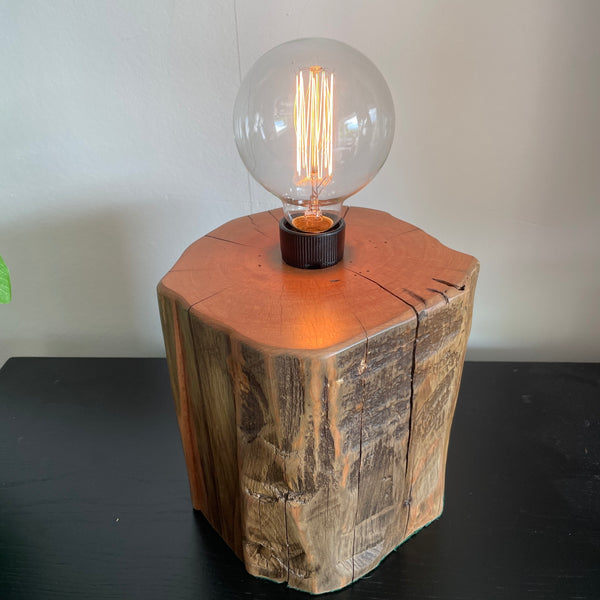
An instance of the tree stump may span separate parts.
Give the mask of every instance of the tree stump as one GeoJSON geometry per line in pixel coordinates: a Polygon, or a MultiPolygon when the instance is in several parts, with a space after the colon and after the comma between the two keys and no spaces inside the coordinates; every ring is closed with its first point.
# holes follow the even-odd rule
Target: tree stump
{"type": "Polygon", "coordinates": [[[346,212],[347,238],[344,261],[323,270],[297,270],[282,263],[278,240],[279,209],[233,220],[192,244],[158,285],[159,304],[175,404],[189,476],[193,508],[199,509],[244,563],[249,573],[317,594],[344,587],[375,568],[387,554],[442,513],[447,448],[470,326],[478,263],[473,257],[449,249],[421,230],[380,211],[352,207],[346,212]]]}

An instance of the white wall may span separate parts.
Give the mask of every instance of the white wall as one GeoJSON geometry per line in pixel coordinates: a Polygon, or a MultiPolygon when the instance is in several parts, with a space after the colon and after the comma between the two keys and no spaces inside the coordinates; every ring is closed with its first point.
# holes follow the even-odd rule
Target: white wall
{"type": "Polygon", "coordinates": [[[388,162],[376,179],[349,202],[382,209],[419,226],[450,246],[477,256],[482,265],[469,353],[470,359],[545,360],[600,360],[600,34],[600,1],[516,0],[438,2],[375,0],[290,1],[126,0],[9,0],[0,4],[0,252],[12,271],[14,302],[0,307],[0,364],[13,355],[162,356],[163,352],[154,286],[188,244],[230,218],[276,206],[280,203],[248,179],[231,137],[231,109],[241,76],[264,51],[291,38],[319,35],[337,38],[359,48],[376,62],[390,83],[397,109],[397,134],[388,162]]]}

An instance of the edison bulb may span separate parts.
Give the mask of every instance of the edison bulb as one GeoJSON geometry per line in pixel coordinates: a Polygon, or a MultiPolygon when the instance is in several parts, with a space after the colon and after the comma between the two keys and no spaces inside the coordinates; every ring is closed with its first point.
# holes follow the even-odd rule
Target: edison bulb
{"type": "Polygon", "coordinates": [[[245,166],[258,182],[282,201],[286,220],[293,229],[304,233],[318,235],[335,228],[341,218],[343,202],[370,182],[386,161],[393,139],[395,121],[393,100],[385,79],[375,65],[359,51],[339,41],[321,38],[308,38],[285,43],[264,54],[252,67],[243,80],[234,105],[234,134],[237,147],[245,166]]]}

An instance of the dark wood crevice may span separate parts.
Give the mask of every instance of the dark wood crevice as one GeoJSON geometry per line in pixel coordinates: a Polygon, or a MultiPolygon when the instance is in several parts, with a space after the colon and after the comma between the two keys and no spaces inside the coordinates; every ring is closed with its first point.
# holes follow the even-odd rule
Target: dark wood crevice
{"type": "MultiPolygon", "coordinates": [[[[254,249],[261,249],[260,246],[238,242],[234,240],[224,238],[209,234],[204,237],[231,244],[254,249]]],[[[264,235],[263,231],[259,232],[264,235]]]]}
{"type": "Polygon", "coordinates": [[[449,298],[445,292],[432,288],[427,288],[427,290],[441,295],[443,298],[446,304],[449,304],[450,301],[449,298]]]}
{"type": "Polygon", "coordinates": [[[452,287],[458,290],[459,291],[464,291],[466,286],[464,285],[466,284],[455,284],[439,278],[433,277],[432,276],[432,280],[447,286],[452,287]]]}
{"type": "Polygon", "coordinates": [[[407,536],[411,513],[412,497],[412,480],[407,484],[407,480],[410,475],[409,469],[411,454],[411,446],[413,427],[414,397],[415,395],[415,375],[416,367],[417,347],[419,336],[420,314],[413,305],[416,322],[412,353],[412,358],[410,380],[410,390],[409,411],[406,456],[405,483],[405,488],[408,484],[408,494],[404,502],[406,509],[406,523],[404,529],[404,537],[407,536]]]}
{"type": "Polygon", "coordinates": [[[248,218],[252,224],[253,228],[259,233],[267,238],[271,237],[261,229],[258,223],[254,220],[252,214],[248,215],[248,218]]]}

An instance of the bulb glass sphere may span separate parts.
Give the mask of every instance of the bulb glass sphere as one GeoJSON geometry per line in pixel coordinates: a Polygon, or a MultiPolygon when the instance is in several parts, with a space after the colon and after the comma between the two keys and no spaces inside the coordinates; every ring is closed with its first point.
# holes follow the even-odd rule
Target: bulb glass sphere
{"type": "Polygon", "coordinates": [[[296,229],[310,233],[319,233],[334,227],[341,217],[343,201],[361,189],[375,176],[386,160],[392,143],[395,123],[393,100],[385,79],[370,60],[352,47],[338,41],[321,38],[308,38],[285,43],[269,51],[256,62],[242,82],[234,107],[234,134],[238,150],[245,165],[255,179],[283,202],[285,217],[296,229]]]}

